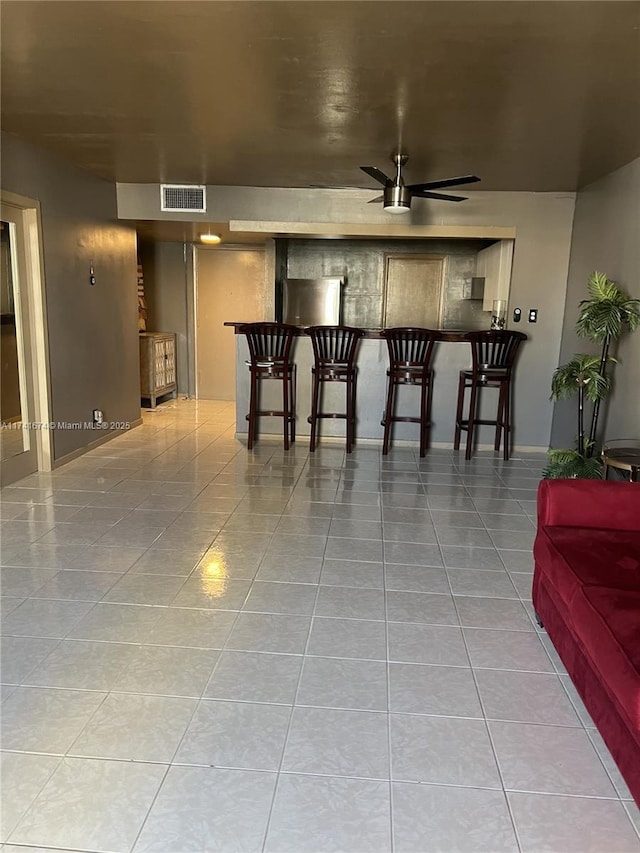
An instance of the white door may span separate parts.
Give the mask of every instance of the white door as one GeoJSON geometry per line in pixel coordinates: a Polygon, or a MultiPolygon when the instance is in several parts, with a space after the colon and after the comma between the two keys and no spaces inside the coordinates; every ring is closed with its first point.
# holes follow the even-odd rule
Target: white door
{"type": "Polygon", "coordinates": [[[0,398],[0,451],[1,483],[5,485],[39,470],[35,429],[39,426],[35,421],[34,372],[31,361],[33,350],[31,343],[29,294],[27,284],[26,244],[22,210],[4,202],[1,207],[0,237],[1,337],[0,349],[1,361],[0,398]]]}
{"type": "Polygon", "coordinates": [[[223,325],[227,321],[252,322],[264,320],[266,287],[265,276],[265,251],[260,248],[236,249],[214,248],[198,248],[196,259],[197,292],[196,315],[196,341],[197,395],[199,399],[235,400],[235,340],[234,329],[223,325]]]}

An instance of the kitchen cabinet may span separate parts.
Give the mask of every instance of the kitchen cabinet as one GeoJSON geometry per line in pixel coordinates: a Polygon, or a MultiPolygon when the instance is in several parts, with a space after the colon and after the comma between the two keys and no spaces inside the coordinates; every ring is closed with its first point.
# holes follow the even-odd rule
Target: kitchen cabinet
{"type": "Polygon", "coordinates": [[[141,399],[149,399],[151,407],[155,409],[157,398],[171,393],[173,397],[177,397],[176,365],[176,333],[156,332],[143,332],[139,334],[140,340],[140,375],[141,399]]]}
{"type": "Polygon", "coordinates": [[[492,311],[494,300],[500,299],[508,301],[510,288],[514,244],[514,240],[501,240],[478,252],[477,259],[476,276],[485,279],[483,302],[483,311],[492,311]]]}

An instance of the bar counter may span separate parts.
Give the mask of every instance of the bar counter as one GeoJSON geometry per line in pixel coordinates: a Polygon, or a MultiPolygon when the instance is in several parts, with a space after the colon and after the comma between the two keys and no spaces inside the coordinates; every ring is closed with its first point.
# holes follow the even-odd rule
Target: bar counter
{"type": "MultiPolygon", "coordinates": [[[[460,342],[464,341],[464,337],[469,330],[441,330],[437,330],[439,339],[444,342],[460,342]]],[[[364,339],[380,339],[382,329],[365,329],[364,339]]],[[[224,326],[234,328],[235,334],[239,334],[238,328],[245,324],[240,321],[229,321],[224,323],[224,326]]],[[[303,336],[307,327],[301,326],[297,327],[297,335],[303,336]]]]}
{"type": "MultiPolygon", "coordinates": [[[[439,339],[436,345],[432,362],[433,374],[433,390],[431,442],[449,444],[453,442],[459,371],[471,367],[471,352],[465,330],[438,330],[439,339]]],[[[386,396],[386,372],[388,365],[387,343],[380,335],[381,330],[369,329],[360,343],[357,361],[356,439],[382,440],[381,420],[386,396]]],[[[296,434],[303,440],[311,430],[306,418],[310,415],[312,352],[311,340],[304,334],[304,327],[300,326],[292,357],[297,366],[296,434]]],[[[241,436],[247,433],[246,415],[249,409],[249,370],[246,362],[249,358],[245,335],[239,333],[240,320],[223,324],[235,328],[236,340],[236,433],[241,436]]],[[[342,383],[325,383],[323,407],[325,411],[344,411],[345,389],[342,383]]],[[[397,412],[417,416],[419,405],[419,390],[412,387],[399,388],[397,412]]],[[[281,383],[264,382],[261,388],[263,408],[276,408],[281,397],[281,383]]],[[[320,447],[324,436],[345,436],[345,422],[326,418],[320,425],[320,447]]],[[[394,428],[394,440],[418,442],[418,425],[397,423],[394,428]]],[[[263,417],[258,424],[258,435],[281,435],[283,419],[263,417]]],[[[486,406],[487,416],[493,416],[497,403],[497,390],[484,389],[480,417],[486,406]]],[[[478,437],[480,443],[492,442],[493,429],[481,426],[478,437]]]]}

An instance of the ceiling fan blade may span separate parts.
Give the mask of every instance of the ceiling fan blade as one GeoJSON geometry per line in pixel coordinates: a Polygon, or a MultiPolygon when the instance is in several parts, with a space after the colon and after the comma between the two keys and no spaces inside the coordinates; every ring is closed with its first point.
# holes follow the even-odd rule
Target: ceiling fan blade
{"type": "Polygon", "coordinates": [[[477,182],[481,180],[480,178],[474,175],[467,175],[458,177],[409,185],[408,188],[414,195],[418,192],[426,190],[448,187],[477,182]]]}
{"type": "Polygon", "coordinates": [[[370,203],[379,203],[383,201],[384,201],[384,195],[381,195],[377,197],[373,199],[366,203],[372,204],[370,203]]]}
{"type": "Polygon", "coordinates": [[[328,189],[333,190],[344,189],[355,190],[353,189],[365,190],[370,192],[374,189],[370,186],[356,185],[350,184],[352,185],[330,185],[324,184],[320,185],[314,184],[306,185],[302,188],[308,189],[328,189]]]}
{"type": "Polygon", "coordinates": [[[360,166],[360,169],[384,186],[391,183],[390,179],[375,166],[360,166]]]}
{"type": "Polygon", "coordinates": [[[426,198],[456,202],[467,200],[467,197],[455,196],[427,191],[422,191],[420,192],[412,192],[412,197],[426,198]]]}

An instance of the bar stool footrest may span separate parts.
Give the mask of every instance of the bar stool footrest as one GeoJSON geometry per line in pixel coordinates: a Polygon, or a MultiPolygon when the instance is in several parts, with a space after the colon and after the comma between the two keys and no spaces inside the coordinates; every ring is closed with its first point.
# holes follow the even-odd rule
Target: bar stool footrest
{"type": "MultiPolygon", "coordinates": [[[[505,421],[487,420],[480,420],[476,419],[473,421],[474,425],[497,426],[499,425],[505,427],[505,421]]],[[[458,422],[459,428],[463,430],[468,430],[469,424],[469,420],[458,422]]]]}
{"type": "MultiPolygon", "coordinates": [[[[320,413],[315,416],[316,420],[323,418],[334,419],[347,419],[348,415],[345,413],[320,413]]],[[[314,419],[313,416],[309,416],[306,421],[310,424],[312,424],[314,419]]]]}
{"type": "MultiPolygon", "coordinates": [[[[419,424],[423,423],[422,419],[418,417],[402,416],[394,416],[387,421],[383,419],[381,422],[381,426],[385,426],[389,423],[415,423],[419,424]]],[[[425,422],[425,427],[428,428],[431,426],[431,422],[425,422]]]]}
{"type": "MultiPolygon", "coordinates": [[[[285,417],[285,412],[281,410],[279,411],[268,410],[255,411],[255,415],[259,417],[263,416],[268,417],[285,417]]],[[[286,414],[287,420],[293,420],[294,415],[290,412],[286,414]]],[[[250,419],[250,415],[246,415],[246,420],[249,421],[250,419]]]]}

